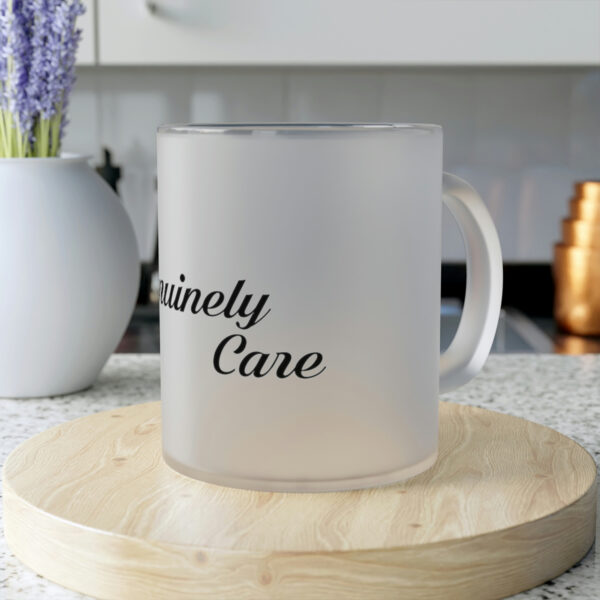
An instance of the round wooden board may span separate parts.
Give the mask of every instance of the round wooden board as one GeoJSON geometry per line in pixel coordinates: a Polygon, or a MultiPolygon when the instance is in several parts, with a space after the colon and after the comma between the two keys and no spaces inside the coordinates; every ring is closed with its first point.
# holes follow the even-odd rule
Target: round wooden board
{"type": "Polygon", "coordinates": [[[329,599],[428,599],[501,598],[539,584],[562,573],[584,555],[593,542],[595,530],[596,468],[592,458],[582,447],[554,430],[514,417],[472,407],[446,403],[440,404],[440,456],[434,468],[408,481],[388,487],[349,492],[306,494],[254,492],[216,486],[192,480],[171,470],[161,459],[159,403],[149,403],[105,412],[60,425],[28,440],[11,454],[4,467],[4,513],[6,538],[13,553],[34,571],[69,588],[104,599],[249,599],[276,598],[329,599]]]}

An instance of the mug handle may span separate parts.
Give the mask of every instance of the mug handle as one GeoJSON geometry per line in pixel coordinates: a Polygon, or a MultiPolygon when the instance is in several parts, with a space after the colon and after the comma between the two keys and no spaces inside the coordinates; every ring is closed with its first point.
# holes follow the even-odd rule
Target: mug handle
{"type": "Polygon", "coordinates": [[[478,373],[488,356],[493,342],[498,322],[501,304],[503,274],[501,250],[498,235],[490,215],[480,196],[470,184],[456,176],[444,172],[443,177],[443,201],[458,224],[465,244],[467,269],[465,301],[458,329],[450,345],[440,358],[440,376],[439,383],[440,393],[448,392],[466,383],[478,373]]]}

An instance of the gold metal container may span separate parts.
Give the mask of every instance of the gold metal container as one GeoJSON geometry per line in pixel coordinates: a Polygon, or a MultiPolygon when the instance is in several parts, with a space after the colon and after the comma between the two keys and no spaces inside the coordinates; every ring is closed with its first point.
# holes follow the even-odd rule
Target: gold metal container
{"type": "Polygon", "coordinates": [[[562,221],[562,243],[556,244],[554,251],[554,269],[555,291],[554,316],[559,326],[566,331],[580,335],[600,335],[600,181],[584,181],[575,184],[575,195],[570,201],[570,217],[562,221]]]}
{"type": "Polygon", "coordinates": [[[554,315],[559,326],[568,331],[581,335],[600,335],[600,249],[556,244],[554,255],[554,275],[556,287],[555,294],[554,315]]]}
{"type": "Polygon", "coordinates": [[[600,338],[592,337],[586,337],[567,333],[563,333],[555,336],[554,347],[554,352],[558,354],[579,355],[593,353],[597,354],[600,353],[600,338]]]}
{"type": "Polygon", "coordinates": [[[575,184],[575,197],[585,198],[600,199],[600,181],[583,181],[575,184]]]}
{"type": "Polygon", "coordinates": [[[591,223],[585,220],[571,219],[570,218],[562,220],[562,240],[563,244],[568,245],[586,247],[600,248],[600,224],[591,223]]]}
{"type": "Polygon", "coordinates": [[[600,196],[598,197],[575,197],[570,202],[570,214],[573,219],[583,220],[600,225],[600,196]]]}

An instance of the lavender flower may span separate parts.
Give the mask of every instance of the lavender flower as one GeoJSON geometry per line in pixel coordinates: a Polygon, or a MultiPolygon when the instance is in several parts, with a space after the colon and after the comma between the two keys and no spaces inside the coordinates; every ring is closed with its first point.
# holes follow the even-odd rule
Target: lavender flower
{"type": "Polygon", "coordinates": [[[66,123],[66,112],[70,92],[75,80],[75,59],[81,31],[75,28],[76,18],[85,11],[81,0],[0,0],[0,156],[54,156],[58,154],[66,123]]]}

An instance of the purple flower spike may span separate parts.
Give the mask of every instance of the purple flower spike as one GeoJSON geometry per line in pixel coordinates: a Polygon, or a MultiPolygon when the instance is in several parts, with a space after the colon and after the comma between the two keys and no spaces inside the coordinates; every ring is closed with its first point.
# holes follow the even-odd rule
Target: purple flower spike
{"type": "Polygon", "coordinates": [[[75,60],[81,32],[75,25],[77,17],[85,11],[81,0],[0,0],[0,156],[54,156],[58,154],[65,127],[69,95],[75,82],[75,60]]]}

